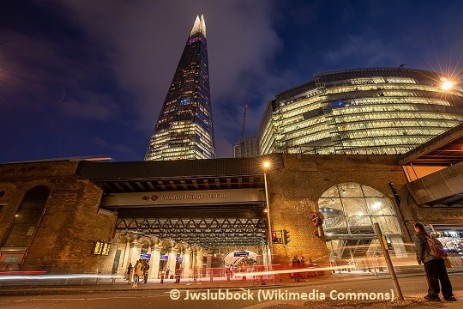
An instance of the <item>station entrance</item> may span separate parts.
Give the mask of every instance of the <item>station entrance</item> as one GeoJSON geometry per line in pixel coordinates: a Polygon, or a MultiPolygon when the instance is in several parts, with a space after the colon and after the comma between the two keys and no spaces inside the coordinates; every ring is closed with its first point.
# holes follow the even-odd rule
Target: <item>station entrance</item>
{"type": "Polygon", "coordinates": [[[151,208],[119,209],[115,240],[119,242],[119,248],[123,264],[133,263],[138,259],[145,259],[150,264],[151,278],[160,278],[163,273],[169,278],[179,274],[183,277],[192,278],[211,277],[226,277],[228,272],[236,273],[253,266],[267,264],[266,249],[266,235],[267,223],[263,206],[259,205],[235,205],[231,207],[224,205],[212,206],[184,206],[151,208]],[[226,258],[233,255],[234,259],[226,258]]]}
{"type": "Polygon", "coordinates": [[[369,272],[378,268],[381,252],[380,243],[373,229],[374,223],[379,223],[382,232],[386,237],[390,246],[391,255],[395,257],[406,257],[406,251],[398,219],[392,201],[383,193],[369,186],[352,182],[338,184],[325,191],[318,201],[320,211],[324,218],[323,227],[330,255],[330,265],[339,267],[346,266],[346,271],[350,272],[351,268],[369,272]]]}
{"type": "Polygon", "coordinates": [[[99,208],[118,214],[112,245],[117,246],[113,269],[116,274],[124,274],[130,264],[135,265],[136,261],[141,259],[145,263],[149,264],[149,278],[180,278],[224,277],[257,265],[264,266],[271,263],[268,254],[268,226],[265,187],[262,173],[253,175],[213,176],[193,176],[150,178],[132,180],[127,178],[122,181],[103,179],[100,183],[105,193],[99,208]]]}

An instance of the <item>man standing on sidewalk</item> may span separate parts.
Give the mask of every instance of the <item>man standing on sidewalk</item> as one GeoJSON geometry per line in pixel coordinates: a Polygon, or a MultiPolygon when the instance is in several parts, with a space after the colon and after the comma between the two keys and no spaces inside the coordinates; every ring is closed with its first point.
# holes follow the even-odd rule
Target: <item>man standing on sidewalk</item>
{"type": "Polygon", "coordinates": [[[414,226],[416,234],[415,241],[416,256],[418,264],[423,263],[428,283],[428,293],[424,298],[430,301],[440,301],[439,295],[440,291],[439,280],[442,287],[442,292],[445,300],[452,301],[456,301],[452,291],[452,286],[446,270],[444,258],[439,256],[433,256],[430,254],[430,250],[427,239],[431,237],[425,230],[423,223],[416,223],[414,226]]]}

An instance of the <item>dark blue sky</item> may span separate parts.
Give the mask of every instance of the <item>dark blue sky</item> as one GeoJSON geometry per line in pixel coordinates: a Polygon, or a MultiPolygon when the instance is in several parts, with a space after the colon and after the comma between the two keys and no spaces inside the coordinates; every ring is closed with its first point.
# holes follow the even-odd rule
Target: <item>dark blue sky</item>
{"type": "Polygon", "coordinates": [[[463,1],[328,1],[223,0],[219,1],[171,0],[109,0],[87,1],[59,0],[3,0],[0,4],[0,94],[2,145],[0,153],[0,162],[6,162],[80,156],[109,156],[118,161],[133,161],[142,160],[161,106],[197,13],[204,14],[207,27],[211,89],[217,153],[218,157],[231,157],[233,143],[239,140],[244,103],[249,105],[246,127],[248,133],[256,132],[265,104],[279,92],[312,79],[314,73],[363,67],[396,67],[403,64],[407,67],[450,73],[460,72],[463,68],[463,1]]]}

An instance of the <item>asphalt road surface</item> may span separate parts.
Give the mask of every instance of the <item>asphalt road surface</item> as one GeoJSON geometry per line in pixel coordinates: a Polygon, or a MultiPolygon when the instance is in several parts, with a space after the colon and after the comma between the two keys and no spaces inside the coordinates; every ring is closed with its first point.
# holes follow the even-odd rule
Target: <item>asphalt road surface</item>
{"type": "MultiPolygon", "coordinates": [[[[40,295],[28,295],[28,291],[23,291],[25,295],[0,297],[0,308],[23,309],[83,309],[87,308],[110,309],[116,309],[163,308],[167,309],[184,308],[198,309],[217,308],[285,308],[289,307],[314,308],[329,307],[335,305],[355,303],[350,297],[362,297],[382,304],[391,303],[387,300],[396,296],[391,279],[365,278],[361,280],[338,280],[334,276],[331,280],[316,281],[259,287],[213,287],[202,288],[180,285],[171,289],[167,288],[161,289],[157,287],[140,289],[106,290],[101,290],[89,288],[83,291],[79,289],[74,290],[70,286],[66,291],[54,294],[46,291],[40,295]]],[[[424,275],[398,278],[404,297],[409,300],[421,300],[426,293],[427,287],[424,275]]],[[[463,274],[456,273],[450,276],[458,302],[463,308],[463,274]]],[[[30,290],[30,294],[34,294],[38,291],[30,290]]]]}

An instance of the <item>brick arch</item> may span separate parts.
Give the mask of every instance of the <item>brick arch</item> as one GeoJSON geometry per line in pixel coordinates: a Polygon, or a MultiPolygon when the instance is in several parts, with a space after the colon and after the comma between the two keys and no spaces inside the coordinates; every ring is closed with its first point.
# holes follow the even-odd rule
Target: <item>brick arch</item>
{"type": "Polygon", "coordinates": [[[373,223],[378,222],[380,225],[384,234],[395,235],[401,235],[400,227],[394,207],[391,199],[381,192],[369,186],[354,182],[346,182],[337,184],[327,189],[318,200],[318,206],[324,218],[323,226],[325,231],[325,236],[329,239],[340,237],[360,237],[374,235],[373,227],[373,223]]]}
{"type": "Polygon", "coordinates": [[[2,242],[2,247],[11,248],[19,247],[26,248],[30,246],[33,240],[45,210],[45,205],[50,194],[50,189],[44,185],[39,185],[28,190],[25,194],[20,204],[12,222],[2,242]]]}

